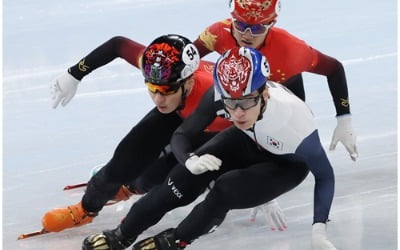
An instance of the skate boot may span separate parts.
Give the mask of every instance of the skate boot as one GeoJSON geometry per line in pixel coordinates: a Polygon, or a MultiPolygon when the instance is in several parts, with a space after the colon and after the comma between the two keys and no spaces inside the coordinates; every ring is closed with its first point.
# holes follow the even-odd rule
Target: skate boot
{"type": "Polygon", "coordinates": [[[82,250],[120,250],[128,248],[136,239],[136,237],[130,238],[129,239],[124,236],[119,227],[112,230],[106,230],[100,233],[91,235],[85,238],[82,245],[82,250]]]}
{"type": "Polygon", "coordinates": [[[130,199],[131,196],[135,194],[140,194],[133,189],[132,191],[129,186],[123,185],[122,185],[120,189],[118,191],[114,198],[107,203],[109,204],[113,204],[117,203],[121,201],[125,201],[130,199]]]}
{"type": "MultiPolygon", "coordinates": [[[[107,203],[107,205],[112,205],[121,201],[124,201],[129,200],[130,197],[135,194],[140,194],[134,189],[127,185],[122,185],[113,199],[109,200],[107,203]]],[[[103,165],[99,165],[94,167],[91,169],[89,177],[90,179],[98,173],[100,172],[100,170],[104,167],[104,163],[103,165]]]]}
{"type": "Polygon", "coordinates": [[[86,212],[82,207],[81,202],[77,204],[73,205],[63,208],[56,208],[46,213],[42,219],[42,224],[44,229],[49,232],[59,232],[69,228],[81,226],[92,222],[97,213],[86,212]]]}
{"type": "Polygon", "coordinates": [[[188,244],[189,243],[176,239],[175,233],[175,229],[174,228],[170,228],[152,237],[150,237],[140,241],[133,246],[131,250],[183,250],[188,244]]]}

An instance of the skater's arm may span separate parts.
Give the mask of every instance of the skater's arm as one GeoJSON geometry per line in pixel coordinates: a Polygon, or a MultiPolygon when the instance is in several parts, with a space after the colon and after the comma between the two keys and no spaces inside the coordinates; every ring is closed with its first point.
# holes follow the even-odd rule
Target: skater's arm
{"type": "Polygon", "coordinates": [[[327,222],[334,194],[334,184],[335,186],[334,173],[332,167],[320,142],[320,140],[317,131],[316,129],[311,135],[304,139],[296,151],[296,154],[302,157],[305,161],[312,174],[313,174],[315,179],[314,198],[314,216],[313,223],[317,223],[320,222],[325,223],[327,222]]]}
{"type": "Polygon", "coordinates": [[[217,108],[219,104],[214,101],[214,89],[212,86],[206,93],[203,97],[199,105],[196,109],[177,129],[174,133],[171,142],[171,146],[174,153],[178,161],[183,165],[188,158],[190,154],[196,149],[192,147],[192,141],[195,140],[196,136],[202,136],[203,132],[212,121],[216,118],[216,114],[217,108]]]}
{"type": "Polygon", "coordinates": [[[98,68],[107,64],[116,58],[119,57],[123,59],[129,63],[137,68],[140,68],[140,59],[145,48],[145,46],[141,44],[122,36],[116,36],[107,41],[101,45],[91,52],[68,70],[71,75],[78,80],[80,80],[85,76],[94,70],[98,68]]]}

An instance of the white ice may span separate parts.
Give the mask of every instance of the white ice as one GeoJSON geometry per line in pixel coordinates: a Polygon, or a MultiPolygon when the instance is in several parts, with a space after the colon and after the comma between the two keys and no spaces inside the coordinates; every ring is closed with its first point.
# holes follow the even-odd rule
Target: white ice
{"type": "MultiPolygon", "coordinates": [[[[91,0],[81,1],[61,0],[53,1],[3,0],[3,248],[8,250],[21,249],[80,249],[82,241],[88,234],[115,227],[127,212],[132,201],[105,208],[92,224],[56,234],[49,234],[26,240],[17,240],[18,234],[41,229],[41,218],[46,210],[79,202],[82,193],[67,193],[62,191],[62,186],[87,181],[91,167],[109,160],[117,144],[130,129],[152,106],[144,88],[141,72],[119,59],[85,77],[69,106],[52,109],[49,88],[52,80],[100,44],[115,35],[124,35],[145,44],[161,34],[178,33],[193,39],[209,24],[229,16],[227,0],[91,0]]],[[[354,164],[340,144],[335,152],[327,152],[336,173],[336,192],[328,226],[328,236],[339,250],[389,250],[397,248],[397,65],[396,23],[397,5],[395,0],[374,1],[344,0],[328,1],[310,0],[306,1],[283,1],[283,8],[277,25],[305,40],[312,46],[342,61],[346,69],[354,127],[358,134],[359,159],[354,164]]],[[[285,232],[270,232],[261,214],[253,224],[248,221],[249,210],[233,210],[215,233],[200,238],[188,249],[251,250],[256,249],[285,250],[302,250],[311,249],[310,241],[314,179],[310,176],[298,187],[278,199],[288,219],[289,227],[285,232]]],[[[336,124],[335,113],[325,78],[305,73],[304,77],[308,103],[315,113],[323,144],[327,151],[332,132],[336,124]]],[[[141,237],[152,235],[166,228],[176,226],[192,206],[171,211],[160,223],[146,231],[141,237]]],[[[214,54],[205,59],[214,60],[218,57],[214,54]]]]}

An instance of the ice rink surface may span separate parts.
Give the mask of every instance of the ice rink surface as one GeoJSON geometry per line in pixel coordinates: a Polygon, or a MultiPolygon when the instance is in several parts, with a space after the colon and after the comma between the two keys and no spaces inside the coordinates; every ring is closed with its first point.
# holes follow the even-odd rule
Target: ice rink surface
{"type": "MultiPolygon", "coordinates": [[[[63,232],[17,241],[18,234],[40,229],[42,216],[49,209],[76,203],[81,199],[82,192],[67,193],[62,191],[62,186],[87,181],[91,167],[108,161],[118,143],[130,129],[153,105],[145,90],[140,72],[123,61],[118,59],[84,78],[74,99],[64,108],[52,109],[49,88],[51,81],[97,46],[116,35],[126,36],[146,45],[160,34],[177,33],[193,39],[209,24],[229,16],[227,0],[121,0],[53,1],[3,0],[3,249],[71,250],[81,248],[81,242],[88,234],[115,227],[127,212],[133,200],[105,208],[92,224],[63,232]]],[[[327,152],[336,173],[336,190],[328,228],[329,237],[339,250],[397,250],[397,52],[396,33],[397,4],[395,0],[375,1],[326,1],[310,0],[306,1],[283,1],[283,8],[277,24],[321,51],[343,62],[347,76],[354,127],[358,135],[359,159],[354,164],[340,144],[334,152],[327,152]]],[[[286,232],[271,232],[260,213],[255,223],[248,222],[249,210],[233,210],[216,232],[199,239],[187,249],[209,250],[302,250],[311,249],[310,239],[312,218],[313,179],[311,175],[294,190],[280,197],[279,201],[288,219],[289,227],[286,232]]],[[[304,73],[307,102],[315,113],[323,145],[327,150],[336,121],[334,108],[325,78],[304,73]]],[[[141,237],[152,235],[177,224],[192,209],[190,205],[167,214],[160,223],[146,231],[141,237]]],[[[215,53],[205,59],[216,60],[215,53]]]]}

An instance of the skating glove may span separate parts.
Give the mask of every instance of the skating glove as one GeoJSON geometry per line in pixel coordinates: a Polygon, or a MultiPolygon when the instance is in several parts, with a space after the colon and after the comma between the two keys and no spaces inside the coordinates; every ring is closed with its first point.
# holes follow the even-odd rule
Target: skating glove
{"type": "Polygon", "coordinates": [[[80,81],[74,78],[71,74],[67,72],[58,77],[52,82],[50,87],[52,98],[54,101],[52,107],[56,108],[61,101],[62,106],[63,106],[67,105],[69,101],[73,98],[77,90],[78,85],[80,81]]]}
{"type": "Polygon", "coordinates": [[[200,157],[196,155],[192,155],[189,159],[186,160],[185,165],[186,167],[192,174],[197,175],[201,174],[207,171],[214,171],[219,169],[222,163],[222,161],[218,158],[210,154],[205,154],[200,156],[200,157]]]}
{"type": "Polygon", "coordinates": [[[324,223],[314,223],[312,227],[312,249],[315,250],[338,250],[335,247],[328,239],[326,231],[326,224],[324,223]]]}
{"type": "Polygon", "coordinates": [[[350,114],[345,114],[347,115],[338,116],[337,119],[337,125],[334,131],[331,143],[329,149],[331,151],[335,150],[336,146],[339,141],[344,145],[346,149],[349,153],[352,160],[355,161],[358,156],[358,154],[356,144],[356,134],[352,127],[351,122],[352,124],[352,119],[350,114]]]}
{"type": "Polygon", "coordinates": [[[250,221],[255,221],[256,216],[259,211],[263,211],[265,213],[267,222],[269,225],[271,230],[275,230],[277,229],[281,231],[284,231],[287,227],[287,222],[285,216],[278,203],[276,199],[271,200],[271,201],[256,207],[252,208],[250,214],[250,221]]]}

